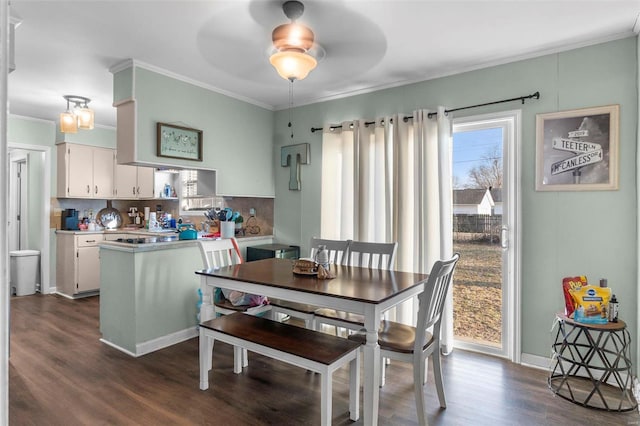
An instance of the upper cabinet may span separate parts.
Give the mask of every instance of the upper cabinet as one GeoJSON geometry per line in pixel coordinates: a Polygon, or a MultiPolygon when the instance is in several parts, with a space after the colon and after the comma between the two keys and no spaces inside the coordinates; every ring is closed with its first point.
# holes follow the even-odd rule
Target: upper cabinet
{"type": "Polygon", "coordinates": [[[77,198],[98,198],[105,199],[112,198],[114,187],[114,163],[115,153],[113,149],[67,143],[57,144],[57,164],[58,170],[57,193],[58,197],[77,198]]]}
{"type": "Polygon", "coordinates": [[[115,181],[114,198],[123,199],[135,199],[154,198],[156,194],[154,192],[154,179],[155,169],[151,167],[144,167],[116,164],[115,167],[115,181]]]}

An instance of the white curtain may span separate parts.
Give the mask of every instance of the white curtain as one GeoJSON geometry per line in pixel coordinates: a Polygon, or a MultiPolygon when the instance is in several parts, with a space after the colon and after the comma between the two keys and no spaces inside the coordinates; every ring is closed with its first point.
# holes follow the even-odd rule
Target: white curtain
{"type": "MultiPolygon", "coordinates": [[[[438,107],[437,118],[428,118],[429,110],[418,110],[408,119],[399,114],[378,119],[371,125],[365,119],[342,123],[339,129],[325,127],[323,137],[321,216],[321,234],[323,238],[346,239],[375,242],[398,241],[397,270],[428,273],[434,261],[452,256],[452,237],[451,124],[444,112],[444,107],[438,107]]],[[[453,330],[452,295],[449,295],[442,332],[443,351],[448,354],[452,350],[453,330]]],[[[405,303],[397,312],[397,320],[409,324],[415,323],[417,304],[405,303]]]]}

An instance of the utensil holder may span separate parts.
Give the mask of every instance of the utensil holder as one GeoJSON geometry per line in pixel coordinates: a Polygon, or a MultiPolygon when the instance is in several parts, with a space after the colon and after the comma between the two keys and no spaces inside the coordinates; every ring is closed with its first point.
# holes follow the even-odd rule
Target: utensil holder
{"type": "Polygon", "coordinates": [[[235,234],[235,222],[221,221],[220,224],[220,230],[221,238],[233,238],[235,234]]]}

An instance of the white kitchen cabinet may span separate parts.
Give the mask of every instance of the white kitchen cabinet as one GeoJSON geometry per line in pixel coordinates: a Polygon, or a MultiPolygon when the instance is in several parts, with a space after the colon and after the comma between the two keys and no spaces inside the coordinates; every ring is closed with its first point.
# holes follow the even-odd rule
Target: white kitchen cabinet
{"type": "Polygon", "coordinates": [[[114,181],[114,197],[121,199],[130,199],[137,198],[136,192],[137,182],[137,166],[115,164],[114,181]]]}
{"type": "Polygon", "coordinates": [[[114,198],[123,199],[154,198],[154,179],[155,169],[151,167],[146,167],[117,164],[115,166],[114,179],[115,183],[114,198]]]}
{"type": "Polygon", "coordinates": [[[139,198],[153,198],[157,195],[154,193],[155,177],[155,169],[151,167],[143,167],[139,166],[137,169],[137,180],[138,188],[137,190],[139,198]]]}
{"type": "Polygon", "coordinates": [[[66,143],[58,144],[57,152],[58,178],[58,186],[57,191],[58,197],[79,198],[97,198],[105,199],[113,197],[114,173],[113,167],[115,154],[114,149],[66,143]]]}
{"type": "Polygon", "coordinates": [[[103,234],[96,233],[78,234],[57,232],[56,236],[57,258],[56,273],[57,291],[62,294],[73,298],[93,294],[100,289],[100,250],[99,245],[104,239],[103,234]]]}

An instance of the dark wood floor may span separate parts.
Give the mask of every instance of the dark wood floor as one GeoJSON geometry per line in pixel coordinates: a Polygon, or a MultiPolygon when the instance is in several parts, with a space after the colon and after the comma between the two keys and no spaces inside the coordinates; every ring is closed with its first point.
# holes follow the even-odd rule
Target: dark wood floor
{"type": "MultiPolygon", "coordinates": [[[[11,425],[89,425],[105,424],[174,425],[184,424],[207,425],[303,425],[320,423],[320,376],[252,353],[249,368],[241,376],[232,373],[232,352],[226,344],[217,345],[213,363],[212,387],[207,391],[198,390],[198,341],[194,339],[136,359],[99,342],[99,297],[71,300],[51,295],[35,295],[11,299],[11,338],[9,374],[9,419],[11,425]]],[[[437,425],[639,425],[639,413],[609,413],[583,408],[554,396],[547,388],[545,371],[519,366],[500,359],[457,350],[443,360],[448,409],[439,409],[432,378],[426,387],[429,423],[437,425]]],[[[381,390],[379,416],[381,425],[409,425],[417,423],[412,388],[411,369],[395,361],[387,370],[387,385],[381,390]]],[[[345,369],[334,374],[333,423],[340,425],[356,424],[348,419],[348,375],[345,369]]]]}

